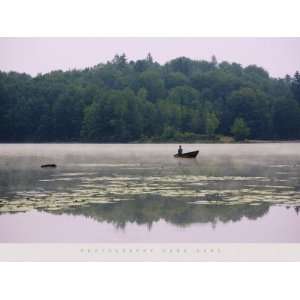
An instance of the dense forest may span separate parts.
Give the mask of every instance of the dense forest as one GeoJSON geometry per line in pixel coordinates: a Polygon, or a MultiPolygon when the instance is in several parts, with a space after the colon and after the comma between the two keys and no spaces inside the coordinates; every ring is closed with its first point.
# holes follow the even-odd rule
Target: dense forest
{"type": "Polygon", "coordinates": [[[125,54],[115,56],[112,61],[81,70],[57,71],[35,76],[13,72],[0,72],[0,142],[125,142],[148,141],[181,141],[222,140],[222,137],[232,137],[236,140],[253,139],[300,139],[300,75],[297,71],[294,76],[276,79],[269,76],[268,72],[262,68],[254,65],[243,67],[238,63],[218,62],[214,55],[210,61],[194,60],[184,57],[174,59],[162,65],[154,61],[150,53],[144,60],[128,61],[125,54]]]}

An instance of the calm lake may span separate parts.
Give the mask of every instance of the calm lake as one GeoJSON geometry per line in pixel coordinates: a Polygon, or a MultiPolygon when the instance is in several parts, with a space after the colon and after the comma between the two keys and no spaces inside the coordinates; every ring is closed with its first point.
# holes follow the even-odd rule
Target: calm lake
{"type": "Polygon", "coordinates": [[[177,159],[172,156],[177,150],[178,145],[172,144],[0,144],[0,242],[300,242],[300,143],[261,143],[259,144],[182,144],[184,152],[199,150],[198,159],[177,159]],[[46,163],[56,163],[57,169],[43,169],[39,166],[46,163]]]}

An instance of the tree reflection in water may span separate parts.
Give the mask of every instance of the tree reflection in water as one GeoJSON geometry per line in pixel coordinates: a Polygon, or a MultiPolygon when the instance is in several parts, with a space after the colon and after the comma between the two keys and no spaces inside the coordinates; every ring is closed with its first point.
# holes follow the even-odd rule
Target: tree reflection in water
{"type": "Polygon", "coordinates": [[[188,203],[181,200],[173,199],[156,199],[151,197],[136,200],[122,201],[116,203],[98,204],[92,204],[85,206],[79,206],[58,211],[50,212],[56,214],[61,214],[82,215],[93,219],[99,222],[106,222],[114,224],[118,228],[125,228],[127,223],[135,223],[141,225],[146,224],[150,230],[153,223],[162,220],[175,225],[183,227],[196,223],[208,223],[215,224],[218,222],[226,223],[231,221],[236,222],[240,220],[244,217],[253,220],[263,216],[268,213],[270,206],[267,202],[259,205],[240,204],[232,205],[201,205],[188,203]]]}
{"type": "Polygon", "coordinates": [[[170,144],[146,145],[139,144],[125,145],[79,145],[61,145],[57,144],[33,145],[7,145],[0,149],[0,213],[29,212],[33,210],[59,215],[65,214],[80,215],[102,222],[108,222],[119,228],[123,228],[129,223],[146,224],[150,229],[152,224],[160,220],[182,227],[198,223],[214,224],[218,223],[237,222],[243,218],[254,220],[267,214],[271,206],[279,206],[283,208],[288,205],[299,215],[300,205],[300,160],[299,156],[300,144],[247,144],[215,145],[203,144],[184,145],[185,149],[201,149],[199,156],[196,160],[177,160],[173,158],[174,146],[170,144]],[[43,162],[55,162],[59,167],[54,170],[44,170],[39,167],[43,162]]]}

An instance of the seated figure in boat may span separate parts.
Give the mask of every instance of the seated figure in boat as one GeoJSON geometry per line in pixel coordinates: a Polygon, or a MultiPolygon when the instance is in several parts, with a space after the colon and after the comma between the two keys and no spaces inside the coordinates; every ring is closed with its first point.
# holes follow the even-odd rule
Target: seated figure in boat
{"type": "Polygon", "coordinates": [[[182,145],[179,145],[178,152],[178,156],[181,156],[183,152],[183,150],[181,146],[182,145]]]}

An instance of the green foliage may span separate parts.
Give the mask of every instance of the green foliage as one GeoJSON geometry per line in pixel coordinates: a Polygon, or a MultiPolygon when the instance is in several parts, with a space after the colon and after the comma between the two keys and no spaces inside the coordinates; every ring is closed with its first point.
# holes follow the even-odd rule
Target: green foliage
{"type": "Polygon", "coordinates": [[[167,89],[169,89],[180,86],[189,84],[189,80],[187,76],[180,72],[167,72],[165,76],[165,84],[167,89]]]}
{"type": "Polygon", "coordinates": [[[284,139],[300,139],[300,73],[280,79],[274,79],[262,68],[252,65],[244,68],[236,63],[220,62],[213,56],[211,61],[194,60],[184,57],[180,57],[161,65],[154,61],[150,53],[145,59],[129,62],[125,54],[120,54],[105,64],[99,64],[92,68],[64,72],[59,70],[34,77],[14,72],[0,72],[0,142],[46,141],[53,142],[60,141],[127,142],[142,140],[194,140],[203,137],[214,139],[218,136],[234,135],[238,139],[248,138],[259,139],[277,138],[284,139]]]}
{"type": "Polygon", "coordinates": [[[166,126],[164,129],[161,137],[163,138],[161,139],[169,140],[174,138],[176,134],[176,130],[172,127],[170,126],[166,126]]]}
{"type": "Polygon", "coordinates": [[[244,87],[232,92],[228,98],[227,103],[228,112],[227,117],[227,122],[232,123],[237,116],[245,120],[251,130],[253,138],[262,138],[268,136],[270,131],[270,127],[269,116],[271,108],[268,102],[268,98],[266,94],[262,91],[247,87],[244,87]]]}
{"type": "Polygon", "coordinates": [[[208,136],[212,136],[216,133],[215,132],[219,125],[219,121],[215,113],[213,111],[212,113],[208,113],[206,119],[206,132],[208,136]]]}
{"type": "Polygon", "coordinates": [[[140,74],[139,79],[140,87],[146,89],[148,93],[150,101],[155,102],[155,100],[159,99],[159,98],[164,96],[164,82],[160,75],[157,71],[153,70],[147,70],[140,74]]]}
{"type": "Polygon", "coordinates": [[[274,128],[278,138],[286,138],[290,139],[295,138],[300,138],[300,109],[298,103],[294,100],[279,100],[274,104],[273,119],[274,128]]]}
{"type": "Polygon", "coordinates": [[[294,95],[295,100],[300,104],[300,73],[297,71],[294,76],[294,77],[291,82],[292,87],[292,91],[294,95]]]}
{"type": "Polygon", "coordinates": [[[250,134],[250,130],[245,121],[241,118],[236,118],[231,128],[231,132],[235,139],[239,141],[246,139],[250,134]]]}

